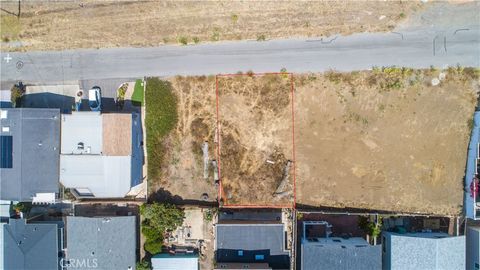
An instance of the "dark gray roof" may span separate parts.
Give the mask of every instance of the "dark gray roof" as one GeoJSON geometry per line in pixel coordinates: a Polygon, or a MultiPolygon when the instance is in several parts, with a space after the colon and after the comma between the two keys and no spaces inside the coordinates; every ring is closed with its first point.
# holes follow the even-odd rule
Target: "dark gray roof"
{"type": "Polygon", "coordinates": [[[2,226],[3,240],[3,255],[4,265],[0,265],[0,269],[23,270],[50,270],[59,268],[58,249],[58,232],[56,224],[26,224],[24,219],[10,219],[9,223],[2,226]]]}
{"type": "Polygon", "coordinates": [[[60,132],[60,109],[12,108],[10,109],[1,109],[6,112],[6,118],[0,119],[0,134],[3,136],[13,136],[13,149],[12,168],[4,168],[0,169],[0,199],[6,200],[27,201],[31,201],[32,197],[37,193],[58,193],[59,170],[60,132]]]}
{"type": "Polygon", "coordinates": [[[381,245],[373,246],[369,245],[362,247],[356,247],[353,245],[346,245],[343,249],[341,245],[323,245],[303,244],[301,253],[302,259],[301,270],[308,270],[322,269],[335,270],[345,270],[350,269],[365,270],[369,270],[382,269],[381,245]]]}
{"type": "MultiPolygon", "coordinates": [[[[135,216],[127,216],[123,217],[67,217],[67,260],[82,259],[90,259],[91,262],[96,261],[98,268],[104,270],[113,269],[126,270],[130,267],[135,268],[136,260],[136,224],[135,216]]],[[[89,269],[85,265],[85,268],[77,267],[71,269],[89,269]]]]}
{"type": "Polygon", "coordinates": [[[391,269],[447,269],[451,270],[460,269],[465,269],[465,258],[466,254],[465,249],[466,244],[465,240],[465,236],[458,236],[452,237],[445,234],[431,233],[420,233],[399,235],[391,233],[384,233],[385,237],[389,238],[389,247],[385,256],[390,256],[390,261],[391,269]],[[437,237],[445,237],[443,238],[435,238],[437,237]]]}
{"type": "Polygon", "coordinates": [[[289,254],[285,249],[284,228],[283,224],[216,224],[216,238],[217,262],[268,262],[272,268],[289,268],[289,254]],[[265,261],[255,261],[255,255],[264,255],[265,261]],[[243,251],[243,255],[239,256],[238,250],[243,251]]]}

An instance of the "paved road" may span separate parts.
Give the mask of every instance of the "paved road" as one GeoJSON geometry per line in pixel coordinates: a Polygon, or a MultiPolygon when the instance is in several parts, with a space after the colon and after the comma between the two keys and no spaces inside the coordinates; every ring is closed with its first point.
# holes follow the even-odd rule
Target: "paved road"
{"type": "Polygon", "coordinates": [[[1,53],[1,81],[22,80],[26,82],[59,82],[73,80],[112,78],[127,78],[147,76],[202,75],[252,70],[256,72],[276,72],[283,68],[293,72],[324,71],[330,69],[334,69],[343,71],[369,69],[373,66],[387,66],[392,65],[422,68],[433,66],[442,67],[447,65],[480,66],[480,22],[477,13],[479,5],[475,5],[475,9],[469,8],[447,10],[443,7],[428,11],[417,18],[418,25],[408,28],[398,27],[394,33],[355,34],[351,36],[312,40],[299,39],[277,40],[262,42],[253,41],[231,42],[185,46],[166,46],[151,48],[124,48],[73,50],[65,51],[18,53],[1,53]],[[20,69],[15,66],[20,61],[24,64],[20,69]]]}

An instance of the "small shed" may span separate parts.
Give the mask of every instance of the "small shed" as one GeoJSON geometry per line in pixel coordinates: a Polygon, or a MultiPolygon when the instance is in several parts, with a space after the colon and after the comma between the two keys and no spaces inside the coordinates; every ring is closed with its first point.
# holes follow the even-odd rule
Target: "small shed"
{"type": "Polygon", "coordinates": [[[178,269],[187,270],[199,270],[198,261],[198,254],[178,254],[174,255],[166,253],[162,253],[156,255],[151,258],[151,264],[153,270],[174,270],[178,269]]]}

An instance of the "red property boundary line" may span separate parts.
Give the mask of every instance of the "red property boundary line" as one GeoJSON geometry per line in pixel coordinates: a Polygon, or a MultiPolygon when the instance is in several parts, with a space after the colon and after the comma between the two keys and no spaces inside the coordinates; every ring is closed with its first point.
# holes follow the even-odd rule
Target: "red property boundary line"
{"type": "Polygon", "coordinates": [[[220,207],[225,208],[276,208],[274,209],[283,208],[296,208],[296,168],[295,145],[295,131],[294,88],[294,80],[293,73],[285,72],[271,72],[271,73],[231,74],[220,74],[216,75],[215,79],[216,99],[216,127],[217,142],[216,147],[217,149],[216,154],[218,163],[219,183],[218,193],[218,197],[219,203],[222,199],[225,203],[220,207]],[[223,189],[222,185],[221,164],[221,160],[220,156],[221,150],[221,132],[219,122],[220,124],[219,109],[219,96],[218,79],[221,77],[250,76],[263,76],[266,75],[290,75],[291,93],[292,124],[292,148],[293,170],[293,200],[292,204],[284,205],[272,205],[250,204],[226,204],[227,200],[223,200],[223,189]]]}

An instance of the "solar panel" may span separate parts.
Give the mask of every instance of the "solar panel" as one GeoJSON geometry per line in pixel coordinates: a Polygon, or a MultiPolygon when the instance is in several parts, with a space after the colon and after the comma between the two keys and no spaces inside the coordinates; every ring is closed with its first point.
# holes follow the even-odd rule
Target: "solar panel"
{"type": "Polygon", "coordinates": [[[12,162],[13,144],[13,136],[0,136],[0,154],[1,152],[0,161],[0,168],[12,168],[13,166],[12,162]]]}

